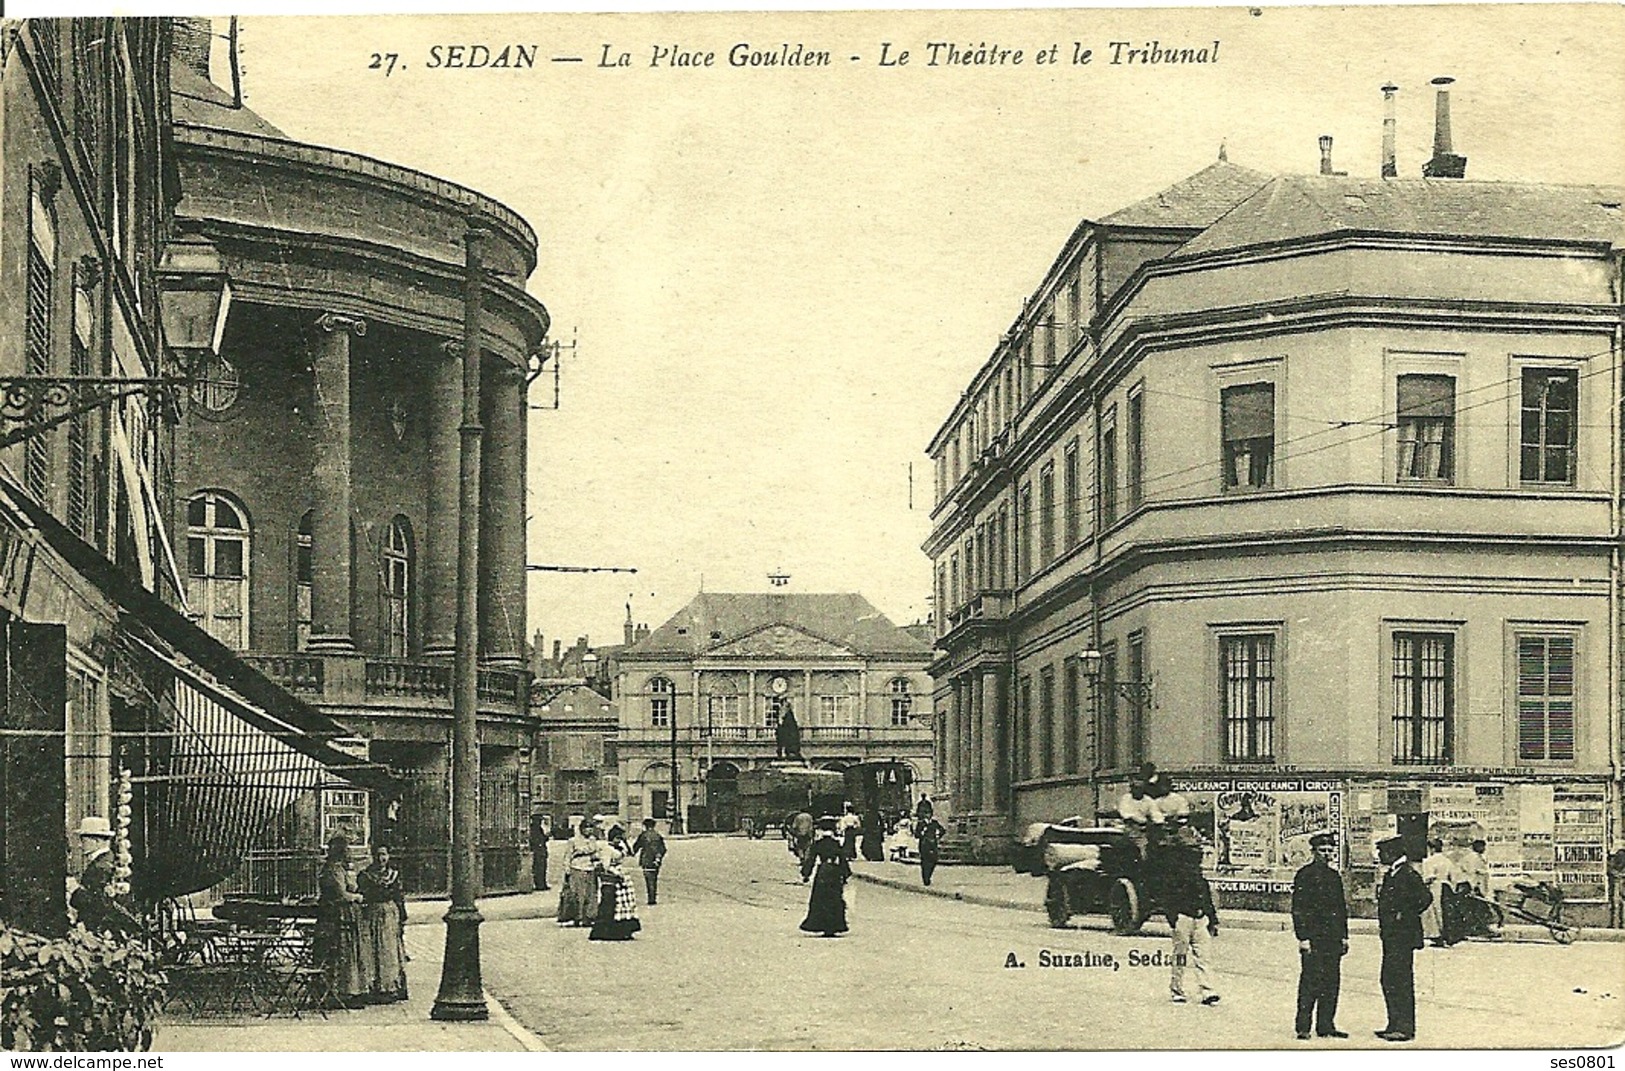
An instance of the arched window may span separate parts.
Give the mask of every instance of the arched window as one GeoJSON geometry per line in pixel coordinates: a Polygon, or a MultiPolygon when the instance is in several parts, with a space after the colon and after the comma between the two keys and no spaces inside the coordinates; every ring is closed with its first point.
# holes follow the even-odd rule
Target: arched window
{"type": "Polygon", "coordinates": [[[295,582],[294,615],[295,650],[303,651],[307,648],[311,634],[312,608],[313,543],[312,538],[313,510],[307,510],[301,517],[295,537],[295,582]]]}
{"type": "Polygon", "coordinates": [[[223,493],[208,491],[196,494],[188,501],[187,591],[192,617],[220,642],[240,651],[248,646],[248,567],[251,533],[243,508],[223,493]]]}
{"type": "Polygon", "coordinates": [[[670,726],[674,710],[675,688],[671,680],[661,677],[655,677],[650,680],[649,685],[650,723],[652,727],[662,728],[670,726]]]}
{"type": "Polygon", "coordinates": [[[383,552],[384,653],[390,657],[405,658],[409,654],[410,597],[413,574],[413,548],[410,522],[403,516],[396,516],[390,524],[383,552]]]}
{"type": "Polygon", "coordinates": [[[910,683],[907,678],[897,677],[892,680],[888,687],[890,698],[891,718],[890,723],[892,727],[906,727],[910,722],[912,714],[912,705],[913,701],[910,689],[910,683]]]}

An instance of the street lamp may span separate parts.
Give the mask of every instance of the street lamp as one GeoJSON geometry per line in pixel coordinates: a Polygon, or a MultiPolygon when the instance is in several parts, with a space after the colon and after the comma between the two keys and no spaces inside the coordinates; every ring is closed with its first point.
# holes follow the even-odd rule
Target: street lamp
{"type": "MultiPolygon", "coordinates": [[[[189,234],[168,243],[156,275],[159,288],[159,321],[164,343],[181,371],[181,375],[136,376],[27,375],[0,377],[0,449],[26,440],[88,412],[109,406],[123,398],[144,394],[174,403],[177,391],[189,383],[204,361],[218,354],[231,301],[231,288],[218,249],[204,237],[189,234]]],[[[86,256],[76,266],[77,287],[87,291],[95,287],[105,269],[100,260],[86,256]]]]}
{"type": "Polygon", "coordinates": [[[589,649],[582,657],[583,676],[589,685],[596,682],[599,662],[599,657],[596,653],[589,649]]]}
{"type": "MultiPolygon", "coordinates": [[[[1137,702],[1148,708],[1155,708],[1153,681],[1149,677],[1144,680],[1113,680],[1106,682],[1116,694],[1128,700],[1137,702]]],[[[1092,649],[1085,649],[1078,656],[1083,673],[1088,677],[1092,688],[1097,689],[1101,686],[1101,677],[1104,660],[1102,652],[1092,649]]]]}
{"type": "Polygon", "coordinates": [[[168,243],[155,275],[159,286],[159,314],[166,345],[181,357],[182,364],[219,353],[231,301],[230,283],[220,253],[213,243],[200,235],[184,235],[168,243]]]}

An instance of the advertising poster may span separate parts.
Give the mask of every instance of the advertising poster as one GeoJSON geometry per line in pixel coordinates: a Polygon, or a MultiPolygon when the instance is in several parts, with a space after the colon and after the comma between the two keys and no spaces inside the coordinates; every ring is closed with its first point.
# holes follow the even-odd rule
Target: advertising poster
{"type": "Polygon", "coordinates": [[[1327,829],[1343,835],[1343,794],[1334,783],[1296,780],[1247,782],[1222,780],[1190,783],[1179,790],[1192,802],[1192,820],[1207,845],[1203,863],[1212,878],[1224,887],[1268,892],[1289,891],[1295,871],[1310,859],[1309,837],[1327,829]]]}

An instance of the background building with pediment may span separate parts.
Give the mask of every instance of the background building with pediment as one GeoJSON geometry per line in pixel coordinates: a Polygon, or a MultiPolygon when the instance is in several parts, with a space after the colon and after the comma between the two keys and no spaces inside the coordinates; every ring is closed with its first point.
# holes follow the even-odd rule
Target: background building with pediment
{"type": "Polygon", "coordinates": [[[865,759],[899,759],[910,763],[917,791],[930,793],[936,768],[929,719],[929,647],[855,593],[700,593],[670,620],[620,653],[614,692],[620,719],[619,759],[623,816],[635,822],[648,815],[665,822],[671,814],[673,752],[677,763],[679,803],[690,830],[735,828],[738,772],[776,759],[775,732],[785,711],[791,712],[801,729],[801,754],[814,766],[838,770],[865,759]]]}

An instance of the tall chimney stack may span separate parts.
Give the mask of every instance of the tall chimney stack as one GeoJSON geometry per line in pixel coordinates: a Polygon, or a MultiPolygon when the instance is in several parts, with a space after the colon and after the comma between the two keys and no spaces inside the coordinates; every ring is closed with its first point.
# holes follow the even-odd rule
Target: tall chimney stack
{"type": "Polygon", "coordinates": [[[1385,179],[1397,178],[1396,143],[1396,95],[1399,88],[1390,82],[1381,87],[1384,97],[1384,116],[1382,126],[1382,150],[1381,177],[1385,179]]]}
{"type": "Polygon", "coordinates": [[[1449,92],[1448,87],[1455,80],[1450,77],[1433,78],[1432,84],[1437,87],[1436,104],[1436,123],[1433,156],[1423,167],[1423,177],[1448,178],[1460,179],[1464,177],[1467,159],[1453,152],[1449,92]]]}
{"type": "Polygon", "coordinates": [[[1320,155],[1320,175],[1333,175],[1332,153],[1333,137],[1329,135],[1321,135],[1318,140],[1320,155]]]}

